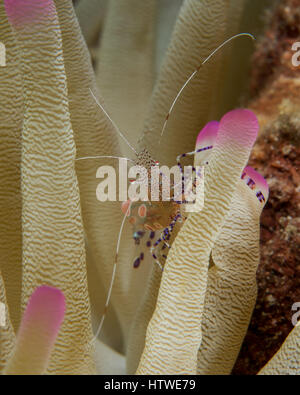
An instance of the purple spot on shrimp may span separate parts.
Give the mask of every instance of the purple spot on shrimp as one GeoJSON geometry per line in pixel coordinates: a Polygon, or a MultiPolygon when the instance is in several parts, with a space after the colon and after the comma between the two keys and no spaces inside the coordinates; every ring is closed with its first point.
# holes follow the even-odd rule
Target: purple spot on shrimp
{"type": "Polygon", "coordinates": [[[155,232],[151,231],[150,235],[150,239],[153,239],[155,236],[155,232]]]}
{"type": "Polygon", "coordinates": [[[140,263],[140,258],[138,258],[140,257],[136,258],[133,264],[134,269],[135,268],[138,268],[139,267],[141,262],[140,263]]]}

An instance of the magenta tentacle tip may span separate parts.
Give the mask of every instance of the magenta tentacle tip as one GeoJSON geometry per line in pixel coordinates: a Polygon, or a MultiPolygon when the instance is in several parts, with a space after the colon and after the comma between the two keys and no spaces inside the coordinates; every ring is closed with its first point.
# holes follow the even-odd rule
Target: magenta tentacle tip
{"type": "Polygon", "coordinates": [[[64,318],[66,307],[65,298],[63,292],[56,288],[44,285],[37,288],[36,289],[31,296],[29,301],[25,312],[23,317],[22,324],[28,322],[33,322],[31,321],[39,322],[39,324],[47,323],[48,328],[53,332],[53,335],[56,335],[64,318]]]}
{"type": "Polygon", "coordinates": [[[52,10],[56,10],[53,1],[54,0],[4,0],[4,3],[7,16],[10,22],[15,28],[19,28],[25,26],[31,26],[41,22],[46,17],[50,14],[52,10]]]}
{"type": "Polygon", "coordinates": [[[236,142],[241,146],[247,148],[251,148],[255,142],[258,132],[259,128],[259,124],[256,116],[251,110],[243,109],[236,109],[225,114],[222,118],[220,122],[219,132],[217,138],[216,144],[223,144],[236,142]]]}
{"type": "Polygon", "coordinates": [[[200,132],[197,137],[196,144],[196,148],[200,148],[202,146],[207,146],[214,145],[217,135],[219,127],[219,122],[217,121],[212,121],[208,123],[207,123],[203,129],[200,132]]]}

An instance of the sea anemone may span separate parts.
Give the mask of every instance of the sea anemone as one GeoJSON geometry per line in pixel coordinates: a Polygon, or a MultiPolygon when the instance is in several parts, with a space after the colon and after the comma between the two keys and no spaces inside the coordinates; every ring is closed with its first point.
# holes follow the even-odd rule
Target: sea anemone
{"type": "MultiPolygon", "coordinates": [[[[7,374],[115,374],[120,373],[155,374],[229,374],[233,368],[255,304],[256,288],[255,274],[259,260],[259,216],[268,196],[268,187],[262,176],[246,164],[259,129],[257,118],[251,110],[235,109],[245,86],[245,74],[236,72],[242,58],[240,42],[218,53],[190,83],[176,105],[160,144],[159,139],[165,117],[177,93],[187,78],[218,45],[240,31],[250,10],[255,16],[253,29],[258,26],[257,17],[268,1],[189,0],[176,2],[173,11],[176,22],[170,40],[170,26],[164,29],[164,14],[156,1],[110,0],[105,18],[98,12],[104,2],[80,1],[77,10],[80,21],[97,9],[97,14],[83,30],[88,42],[93,46],[100,30],[102,39],[94,59],[97,77],[93,71],[91,58],[70,0],[0,0],[1,38],[6,47],[6,67],[1,68],[1,134],[0,179],[6,187],[0,195],[0,233],[2,240],[0,251],[0,297],[7,314],[5,327],[0,329],[0,369],[7,374]],[[114,159],[75,161],[83,157],[131,155],[114,126],[95,102],[91,90],[125,134],[138,150],[145,148],[162,164],[172,165],[179,154],[193,150],[198,131],[214,118],[221,121],[207,124],[215,127],[211,134],[213,145],[205,171],[205,203],[201,213],[191,213],[175,236],[162,273],[149,253],[138,271],[132,267],[135,251],[130,223],[125,222],[111,300],[100,338],[94,338],[108,293],[122,216],[119,202],[98,203],[95,194],[97,184],[96,169],[101,164],[116,166],[114,159]],[[42,347],[29,353],[35,332],[42,347]],[[156,30],[161,31],[162,41],[156,45],[156,30]],[[41,304],[50,314],[45,318],[41,304]],[[37,312],[33,321],[31,311],[37,312]]],[[[299,327],[296,327],[262,373],[299,373],[299,327]]],[[[252,44],[250,40],[242,54],[246,62],[249,58],[252,44]]],[[[200,132],[196,148],[204,137],[200,132]]],[[[195,164],[201,159],[195,154],[195,164]]]]}

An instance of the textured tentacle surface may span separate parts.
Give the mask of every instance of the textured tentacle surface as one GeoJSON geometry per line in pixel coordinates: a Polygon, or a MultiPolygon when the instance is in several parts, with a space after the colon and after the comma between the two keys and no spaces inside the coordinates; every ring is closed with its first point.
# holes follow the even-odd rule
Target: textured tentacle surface
{"type": "MultiPolygon", "coordinates": [[[[116,134],[114,129],[107,119],[104,113],[98,108],[90,92],[90,88],[98,97],[95,79],[88,51],[75,16],[72,4],[69,0],[56,1],[57,10],[62,33],[63,51],[67,81],[70,115],[75,138],[77,158],[88,156],[107,155],[120,155],[116,134]]],[[[113,202],[99,203],[94,195],[97,185],[96,174],[97,168],[105,163],[115,166],[117,162],[109,160],[90,160],[77,162],[76,171],[79,183],[82,213],[86,237],[89,291],[94,309],[93,315],[95,331],[103,312],[106,294],[111,274],[111,270],[120,216],[119,211],[119,204],[113,202]],[[99,278],[95,284],[95,276],[99,278]]],[[[107,341],[117,344],[122,335],[113,331],[109,331],[107,341]]],[[[118,324],[114,321],[114,326],[118,328],[118,324]]]]}
{"type": "Polygon", "coordinates": [[[1,67],[0,78],[0,134],[1,138],[0,151],[0,232],[1,239],[0,250],[0,269],[6,285],[6,296],[12,322],[17,331],[21,314],[20,309],[21,305],[22,247],[21,208],[21,176],[20,172],[21,152],[21,134],[23,115],[22,82],[19,68],[20,56],[16,46],[16,42],[6,15],[3,0],[0,0],[0,32],[1,42],[6,46],[6,67],[1,67]]]}
{"type": "Polygon", "coordinates": [[[212,266],[209,270],[207,288],[202,326],[203,334],[203,340],[198,355],[198,374],[230,374],[236,359],[249,324],[252,312],[255,304],[257,291],[256,280],[256,272],[259,261],[259,217],[265,203],[259,200],[256,195],[262,188],[264,192],[265,200],[267,200],[267,189],[264,182],[260,185],[262,177],[252,169],[251,174],[251,180],[255,180],[255,190],[247,186],[248,176],[240,180],[237,185],[226,220],[212,250],[212,266]]]}
{"type": "MultiPolygon", "coordinates": [[[[147,288],[133,321],[130,333],[126,359],[127,371],[128,374],[134,374],[138,367],[139,363],[145,344],[145,338],[148,325],[154,312],[158,294],[162,275],[162,272],[158,265],[154,264],[147,284],[147,288]]],[[[151,261],[153,259],[151,255],[150,257],[151,261]]],[[[150,264],[150,262],[145,262],[150,264]]]]}
{"type": "Polygon", "coordinates": [[[54,2],[50,0],[11,1],[5,0],[7,16],[14,29],[22,56],[22,73],[24,88],[25,112],[24,116],[22,148],[23,248],[23,305],[36,287],[42,284],[49,284],[62,290],[66,298],[67,307],[65,320],[53,351],[48,369],[48,373],[94,373],[93,350],[90,344],[92,337],[89,300],[87,286],[84,240],[79,200],[79,191],[74,167],[75,145],[69,115],[66,80],[60,30],[54,2]]]}
{"type": "Polygon", "coordinates": [[[11,321],[5,292],[5,288],[3,280],[0,271],[0,301],[1,305],[0,307],[1,311],[0,338],[0,372],[2,372],[13,350],[15,343],[15,335],[11,321]],[[2,320],[5,321],[3,326],[2,320]],[[4,317],[1,315],[4,314],[4,317]]]}
{"type": "Polygon", "coordinates": [[[291,332],[288,336],[279,350],[275,355],[264,367],[258,374],[261,375],[300,375],[300,327],[299,323],[291,332]]]}
{"type": "MultiPolygon", "coordinates": [[[[259,261],[259,220],[261,212],[268,198],[268,187],[264,179],[252,169],[248,167],[243,170],[242,179],[238,182],[226,220],[212,249],[210,260],[211,266],[209,270],[204,312],[202,324],[203,338],[198,355],[198,374],[229,374],[234,364],[250,320],[256,299],[256,271],[259,261]],[[262,195],[264,200],[260,199],[262,195]]],[[[217,122],[210,122],[198,136],[196,144],[196,150],[204,145],[214,146],[217,138],[217,122]]],[[[195,165],[207,163],[212,154],[212,150],[195,154],[195,165]]]]}

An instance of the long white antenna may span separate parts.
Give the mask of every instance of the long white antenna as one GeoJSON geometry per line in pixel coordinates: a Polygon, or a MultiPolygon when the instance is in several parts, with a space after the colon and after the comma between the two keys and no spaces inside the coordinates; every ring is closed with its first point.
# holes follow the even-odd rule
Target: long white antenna
{"type": "Polygon", "coordinates": [[[212,52],[198,67],[190,76],[183,85],[179,91],[172,104],[167,114],[161,133],[159,143],[160,144],[161,139],[165,130],[169,117],[176,103],[182,92],[189,83],[193,78],[199,71],[202,66],[206,63],[221,49],[231,41],[239,37],[244,36],[250,37],[253,41],[255,38],[252,34],[248,33],[240,33],[231,37],[225,41],[212,52]]]}
{"type": "Polygon", "coordinates": [[[96,103],[101,109],[105,114],[112,124],[119,134],[124,140],[129,147],[133,150],[136,155],[138,155],[137,151],[135,149],[129,142],[120,130],[116,124],[109,115],[104,108],[97,99],[96,97],[90,88],[89,89],[96,103]]]}
{"type": "Polygon", "coordinates": [[[106,301],[103,314],[99,325],[93,340],[97,339],[101,331],[109,304],[112,290],[115,278],[118,259],[119,250],[121,238],[122,233],[125,221],[131,208],[132,202],[130,202],[130,203],[122,221],[119,233],[118,238],[115,257],[113,269],[112,276],[106,301]]]}
{"type": "Polygon", "coordinates": [[[106,158],[119,159],[125,159],[132,162],[133,163],[135,163],[135,161],[131,159],[125,157],[111,156],[89,156],[85,157],[81,157],[74,160],[78,161],[81,160],[98,159],[106,158]]]}

